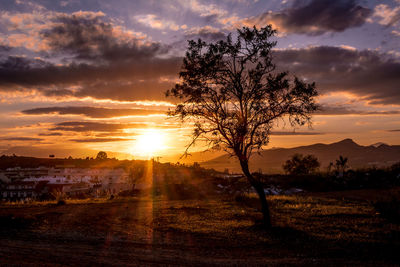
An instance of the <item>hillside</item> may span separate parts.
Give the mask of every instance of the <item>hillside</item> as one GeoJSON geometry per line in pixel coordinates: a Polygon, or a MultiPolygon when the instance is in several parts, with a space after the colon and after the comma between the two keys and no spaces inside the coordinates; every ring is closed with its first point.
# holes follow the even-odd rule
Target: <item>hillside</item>
{"type": "MultiPolygon", "coordinates": [[[[349,158],[349,166],[352,168],[357,168],[377,166],[377,167],[388,166],[400,161],[400,145],[394,145],[392,146],[384,144],[365,146],[358,145],[351,139],[345,139],[339,142],[328,144],[322,144],[320,143],[307,146],[303,146],[292,148],[280,148],[264,150],[260,154],[254,153],[250,166],[252,171],[257,171],[261,169],[264,173],[282,173],[282,164],[295,153],[307,154],[311,154],[317,157],[321,163],[321,169],[326,168],[330,162],[334,162],[341,155],[349,158]]],[[[222,171],[227,168],[232,172],[240,172],[240,167],[236,159],[227,155],[223,155],[214,159],[201,163],[201,167],[212,168],[222,171]]]]}

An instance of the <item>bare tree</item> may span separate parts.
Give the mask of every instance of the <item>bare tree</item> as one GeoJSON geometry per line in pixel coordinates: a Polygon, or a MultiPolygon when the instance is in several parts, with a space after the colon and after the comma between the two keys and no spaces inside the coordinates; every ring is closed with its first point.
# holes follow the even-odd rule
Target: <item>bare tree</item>
{"type": "Polygon", "coordinates": [[[292,126],[305,124],[311,120],[310,114],[317,109],[315,98],[317,94],[314,83],[308,84],[296,77],[290,82],[287,72],[275,72],[275,66],[272,62],[271,50],[277,43],[270,40],[276,33],[270,25],[261,29],[245,27],[237,30],[237,36],[235,42],[230,34],[227,39],[212,43],[207,43],[201,40],[188,42],[188,49],[184,58],[181,72],[179,73],[181,80],[173,89],[167,91],[165,95],[177,98],[180,102],[168,115],[180,117],[184,121],[194,123],[194,129],[191,143],[187,147],[186,154],[190,147],[200,140],[207,142],[210,148],[222,148],[239,160],[243,172],[252,187],[256,190],[261,203],[264,223],[267,228],[271,226],[269,209],[262,182],[250,173],[249,166],[249,160],[253,151],[258,151],[268,144],[271,130],[279,118],[287,118],[292,126]]]}

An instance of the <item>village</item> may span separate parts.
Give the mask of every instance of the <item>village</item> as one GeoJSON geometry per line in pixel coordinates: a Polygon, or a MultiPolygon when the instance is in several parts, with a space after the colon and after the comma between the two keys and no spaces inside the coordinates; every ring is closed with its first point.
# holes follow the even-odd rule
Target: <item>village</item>
{"type": "Polygon", "coordinates": [[[12,167],[0,172],[0,199],[3,201],[21,201],[38,200],[53,199],[56,194],[64,194],[69,197],[74,198],[97,197],[108,195],[114,195],[124,191],[131,190],[136,186],[141,188],[145,185],[136,185],[128,182],[128,172],[123,168],[78,168],[74,166],[65,166],[45,167],[41,166],[36,168],[30,168],[12,167]]]}

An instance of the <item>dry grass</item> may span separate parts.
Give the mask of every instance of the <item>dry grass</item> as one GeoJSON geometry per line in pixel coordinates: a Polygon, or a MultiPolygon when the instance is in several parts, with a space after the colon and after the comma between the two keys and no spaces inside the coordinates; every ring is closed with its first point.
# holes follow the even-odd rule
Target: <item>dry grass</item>
{"type": "MultiPolygon", "coordinates": [[[[400,225],[387,220],[379,215],[369,200],[352,199],[343,195],[331,196],[330,195],[298,195],[269,197],[274,227],[271,231],[265,231],[256,223],[262,218],[257,209],[258,200],[254,195],[250,195],[238,202],[228,197],[211,197],[202,199],[178,200],[170,200],[160,197],[148,197],[78,200],[67,200],[67,205],[57,206],[55,201],[43,203],[37,202],[24,205],[4,204],[0,206],[0,218],[8,223],[1,233],[1,239],[10,243],[20,234],[27,243],[27,236],[33,235],[38,240],[45,239],[52,244],[61,239],[74,249],[80,244],[89,240],[107,240],[113,244],[124,241],[123,246],[132,246],[136,244],[151,245],[152,253],[164,251],[176,257],[169,259],[174,263],[199,264],[207,259],[207,264],[239,263],[262,264],[273,261],[273,265],[287,264],[292,261],[301,265],[320,264],[382,265],[395,263],[400,260],[397,252],[400,248],[400,225]],[[190,258],[180,259],[179,256],[191,254],[190,258]]],[[[120,264],[125,265],[121,258],[120,264]]],[[[85,262],[90,265],[95,262],[85,262]]]]}

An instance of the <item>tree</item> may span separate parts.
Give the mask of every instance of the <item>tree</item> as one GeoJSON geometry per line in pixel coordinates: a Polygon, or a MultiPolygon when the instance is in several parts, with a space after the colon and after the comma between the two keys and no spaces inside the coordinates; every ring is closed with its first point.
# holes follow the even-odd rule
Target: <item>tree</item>
{"type": "Polygon", "coordinates": [[[304,156],[301,154],[294,154],[291,159],[287,160],[283,166],[283,170],[284,169],[286,173],[288,173],[292,175],[306,175],[314,172],[320,167],[320,163],[316,157],[312,155],[308,155],[304,156]]]}
{"type": "Polygon", "coordinates": [[[99,151],[96,157],[97,160],[103,160],[108,158],[107,153],[103,151],[99,151]]]}
{"type": "Polygon", "coordinates": [[[128,178],[128,182],[131,186],[132,184],[132,189],[134,189],[135,185],[144,178],[145,172],[145,166],[142,164],[136,164],[136,165],[130,168],[129,171],[128,178]]]}
{"type": "Polygon", "coordinates": [[[347,157],[343,157],[341,154],[339,157],[340,158],[336,160],[336,169],[342,177],[344,175],[346,170],[348,167],[348,159],[347,157]]]}
{"type": "Polygon", "coordinates": [[[296,77],[290,82],[287,72],[275,72],[275,66],[272,62],[271,50],[277,43],[270,40],[276,33],[270,25],[261,29],[245,27],[237,30],[237,36],[234,42],[231,34],[224,40],[213,43],[207,43],[201,40],[196,41],[188,40],[188,49],[183,60],[182,70],[179,75],[182,81],[166,92],[166,96],[175,97],[179,102],[174,109],[169,111],[169,115],[178,117],[184,122],[194,122],[194,128],[192,139],[185,152],[199,140],[203,140],[212,148],[222,148],[239,160],[242,170],[248,181],[258,194],[261,204],[263,215],[263,221],[266,227],[271,226],[268,204],[266,200],[263,184],[258,178],[253,176],[249,169],[249,162],[252,152],[260,150],[268,144],[271,130],[277,120],[285,117],[292,126],[305,124],[311,120],[310,114],[318,108],[314,101],[317,94],[314,83],[308,84],[296,77]]]}

